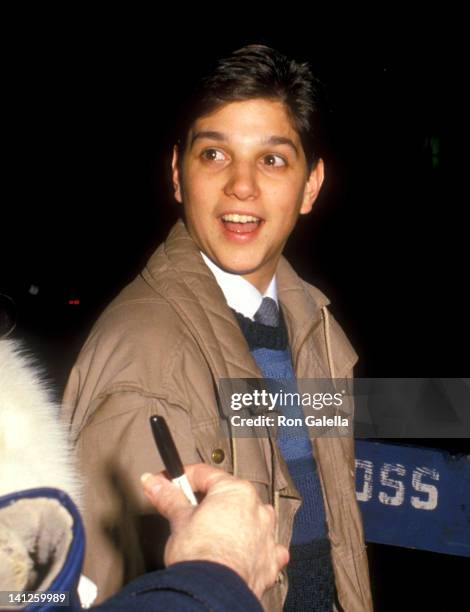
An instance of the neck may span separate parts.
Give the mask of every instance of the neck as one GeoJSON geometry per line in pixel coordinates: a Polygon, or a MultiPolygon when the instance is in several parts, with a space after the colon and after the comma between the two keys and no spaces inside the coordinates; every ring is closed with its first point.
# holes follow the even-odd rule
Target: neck
{"type": "Polygon", "coordinates": [[[254,272],[242,275],[241,276],[256,288],[263,296],[269,286],[272,279],[275,273],[276,266],[275,266],[268,271],[254,271],[254,272]]]}

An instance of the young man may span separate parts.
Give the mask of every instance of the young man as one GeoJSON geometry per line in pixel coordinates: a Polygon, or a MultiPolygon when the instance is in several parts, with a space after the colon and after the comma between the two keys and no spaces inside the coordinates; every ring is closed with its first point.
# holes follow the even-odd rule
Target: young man
{"type": "Polygon", "coordinates": [[[310,431],[299,441],[263,437],[241,438],[223,436],[219,426],[218,385],[221,378],[350,378],[357,355],[325,306],[329,303],[321,292],[301,280],[281,255],[299,215],[309,213],[323,182],[323,163],[316,149],[317,112],[313,79],[307,65],[291,61],[276,51],[258,44],[242,48],[218,63],[214,71],[200,82],[187,108],[172,163],[175,198],[184,208],[184,221],[179,221],[139,275],[106,309],[91,333],[72,372],[63,403],[71,421],[81,465],[88,478],[84,512],[88,543],[84,572],[98,584],[100,599],[109,595],[134,576],[158,565],[166,530],[143,497],[138,483],[141,472],[162,470],[149,430],[148,417],[155,413],[166,416],[185,464],[203,460],[252,481],[264,502],[273,504],[279,520],[279,542],[291,548],[288,570],[261,600],[266,610],[315,610],[342,609],[355,612],[371,609],[367,560],[354,485],[354,450],[352,438],[323,437],[310,440],[310,431]]]}

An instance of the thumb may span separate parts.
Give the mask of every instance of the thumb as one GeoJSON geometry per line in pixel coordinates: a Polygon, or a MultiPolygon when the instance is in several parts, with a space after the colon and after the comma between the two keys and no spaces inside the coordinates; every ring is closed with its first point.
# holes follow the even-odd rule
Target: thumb
{"type": "Polygon", "coordinates": [[[142,474],[141,479],[145,494],[159,513],[171,522],[175,522],[182,513],[186,514],[191,508],[186,497],[180,488],[162,475],[142,474]]]}

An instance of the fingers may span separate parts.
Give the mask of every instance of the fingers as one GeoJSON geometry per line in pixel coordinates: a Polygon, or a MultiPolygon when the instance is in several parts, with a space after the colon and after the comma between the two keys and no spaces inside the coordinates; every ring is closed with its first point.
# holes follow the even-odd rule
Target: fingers
{"type": "Polygon", "coordinates": [[[153,475],[149,474],[143,474],[141,479],[145,493],[156,509],[160,514],[172,522],[174,522],[182,512],[185,513],[190,509],[187,498],[179,487],[160,474],[153,475]]]}
{"type": "Polygon", "coordinates": [[[276,520],[274,507],[270,504],[263,504],[263,509],[267,516],[272,529],[274,531],[276,520]]]}
{"type": "Polygon", "coordinates": [[[220,469],[202,463],[200,464],[192,464],[184,466],[185,472],[193,490],[201,493],[206,494],[211,487],[220,481],[235,482],[240,482],[228,473],[220,469]]]}
{"type": "Polygon", "coordinates": [[[256,585],[262,595],[265,589],[273,585],[279,577],[281,571],[287,564],[289,560],[289,553],[287,548],[277,543],[274,547],[269,562],[264,567],[266,573],[260,573],[261,582],[256,585]]]}
{"type": "Polygon", "coordinates": [[[185,472],[194,491],[206,494],[211,487],[217,482],[224,480],[235,480],[231,475],[224,471],[206,464],[192,464],[184,466],[185,472]]]}
{"type": "Polygon", "coordinates": [[[288,549],[284,546],[277,544],[275,551],[275,555],[277,566],[277,573],[284,567],[288,564],[290,556],[289,555],[288,549]]]}

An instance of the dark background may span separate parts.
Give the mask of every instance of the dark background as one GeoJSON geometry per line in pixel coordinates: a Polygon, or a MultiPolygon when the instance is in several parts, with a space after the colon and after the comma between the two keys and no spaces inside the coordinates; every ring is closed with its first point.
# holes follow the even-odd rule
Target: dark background
{"type": "MultiPolygon", "coordinates": [[[[185,14],[173,19],[161,16],[94,15],[34,14],[12,18],[5,57],[3,130],[6,138],[5,195],[2,211],[0,290],[15,298],[19,320],[14,336],[23,340],[43,364],[59,396],[80,346],[103,306],[138,272],[178,215],[178,206],[172,199],[169,169],[175,108],[190,78],[210,61],[248,43],[262,42],[309,63],[328,90],[330,135],[324,189],[309,218],[302,218],[285,253],[303,277],[315,284],[330,297],[333,312],[347,332],[360,357],[356,373],[363,377],[462,377],[469,373],[463,353],[468,345],[467,249],[468,239],[463,184],[468,140],[462,136],[466,119],[462,97],[466,67],[456,19],[447,25],[441,17],[406,28],[401,21],[386,32],[382,16],[371,24],[358,17],[349,24],[301,13],[275,24],[254,25],[248,12],[238,26],[230,14],[231,6],[212,23],[185,14]]],[[[376,609],[458,609],[461,574],[465,561],[460,558],[370,544],[370,562],[376,609]]],[[[424,444],[458,452],[470,450],[469,440],[420,440],[424,444]]],[[[273,4],[259,7],[272,13],[273,4]]]]}

